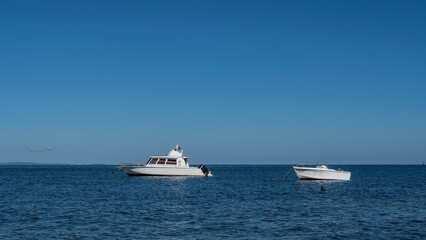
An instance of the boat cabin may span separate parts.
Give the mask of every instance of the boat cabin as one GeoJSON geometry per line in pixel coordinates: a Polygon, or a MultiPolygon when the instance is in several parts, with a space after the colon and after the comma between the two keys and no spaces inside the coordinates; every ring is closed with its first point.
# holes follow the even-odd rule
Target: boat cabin
{"type": "Polygon", "coordinates": [[[156,166],[166,165],[173,166],[189,166],[187,159],[190,157],[176,158],[177,157],[164,156],[153,156],[148,160],[147,165],[156,166]]]}

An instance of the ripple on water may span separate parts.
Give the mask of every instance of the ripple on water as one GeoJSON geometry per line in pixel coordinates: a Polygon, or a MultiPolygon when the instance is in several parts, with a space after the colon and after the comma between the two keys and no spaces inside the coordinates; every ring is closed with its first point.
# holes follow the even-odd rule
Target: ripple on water
{"type": "Polygon", "coordinates": [[[397,238],[404,239],[425,239],[425,169],[418,166],[346,166],[342,168],[352,171],[352,180],[347,182],[313,181],[304,182],[291,175],[284,181],[277,181],[291,166],[209,166],[216,176],[209,178],[128,177],[121,173],[111,174],[115,166],[49,166],[45,167],[0,167],[0,239],[115,239],[119,238],[138,239],[218,239],[222,238],[243,239],[381,239],[397,238]],[[321,186],[325,186],[327,191],[321,191],[321,186]]]}

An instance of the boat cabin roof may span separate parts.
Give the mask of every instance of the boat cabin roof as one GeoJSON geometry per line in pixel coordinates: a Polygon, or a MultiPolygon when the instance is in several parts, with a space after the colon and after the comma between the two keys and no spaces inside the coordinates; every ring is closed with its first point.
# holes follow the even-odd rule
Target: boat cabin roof
{"type": "MultiPolygon", "coordinates": [[[[177,159],[181,157],[172,156],[152,156],[149,158],[155,158],[170,159],[177,159]]],[[[184,159],[188,159],[191,157],[182,157],[184,159]]]]}

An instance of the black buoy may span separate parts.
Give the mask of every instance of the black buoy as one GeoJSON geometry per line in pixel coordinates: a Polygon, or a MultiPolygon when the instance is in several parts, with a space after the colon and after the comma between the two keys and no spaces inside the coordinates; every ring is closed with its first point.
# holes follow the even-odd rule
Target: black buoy
{"type": "Polygon", "coordinates": [[[324,187],[323,185],[321,188],[322,191],[325,191],[326,189],[325,185],[324,187]]]}

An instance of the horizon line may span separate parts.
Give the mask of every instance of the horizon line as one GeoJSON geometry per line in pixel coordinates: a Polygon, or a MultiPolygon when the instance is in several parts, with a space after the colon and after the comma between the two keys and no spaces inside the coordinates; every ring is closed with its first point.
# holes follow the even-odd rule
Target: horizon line
{"type": "MultiPolygon", "coordinates": [[[[124,165],[122,164],[93,163],[82,164],[72,163],[50,163],[28,162],[0,162],[0,167],[1,165],[6,166],[4,165],[13,166],[23,166],[42,165],[59,166],[63,165],[68,166],[87,166],[96,165],[115,166],[124,165]]],[[[307,163],[303,164],[299,163],[300,164],[294,163],[265,163],[261,164],[257,163],[235,163],[223,164],[219,163],[217,164],[207,164],[205,165],[224,166],[230,166],[253,165],[257,165],[259,166],[264,165],[268,165],[272,166],[277,165],[322,165],[324,164],[317,164],[319,163],[311,164],[307,163]]],[[[424,166],[424,164],[422,163],[367,163],[328,163],[324,165],[416,165],[424,166]]],[[[139,165],[143,165],[145,164],[141,164],[139,165]]],[[[195,164],[193,165],[197,165],[199,164],[195,164]]],[[[133,163],[136,164],[138,163],[133,163]]]]}

